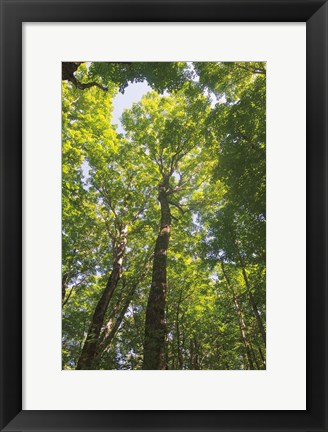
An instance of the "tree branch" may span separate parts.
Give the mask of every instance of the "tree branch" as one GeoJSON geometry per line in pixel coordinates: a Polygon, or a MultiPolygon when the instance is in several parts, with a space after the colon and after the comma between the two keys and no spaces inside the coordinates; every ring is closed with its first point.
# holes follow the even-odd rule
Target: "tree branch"
{"type": "Polygon", "coordinates": [[[254,74],[261,74],[266,75],[266,71],[263,69],[258,68],[256,69],[251,68],[238,64],[236,64],[237,67],[245,70],[254,74]]]}
{"type": "Polygon", "coordinates": [[[78,88],[82,90],[96,86],[97,87],[104,91],[108,91],[108,87],[103,86],[96,82],[82,83],[76,78],[74,74],[78,68],[83,62],[63,62],[62,65],[62,80],[66,80],[71,82],[73,84],[78,88]]]}

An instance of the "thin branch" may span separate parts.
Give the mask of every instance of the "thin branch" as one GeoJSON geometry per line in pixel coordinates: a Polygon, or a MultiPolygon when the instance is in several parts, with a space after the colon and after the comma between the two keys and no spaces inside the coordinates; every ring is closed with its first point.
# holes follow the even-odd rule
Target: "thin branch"
{"type": "Polygon", "coordinates": [[[266,71],[264,69],[258,68],[255,69],[251,68],[238,64],[236,64],[237,67],[245,70],[254,74],[261,74],[266,75],[266,71]]]}
{"type": "Polygon", "coordinates": [[[189,208],[185,209],[181,208],[186,206],[187,205],[180,204],[170,200],[168,202],[172,205],[179,209],[182,214],[184,215],[185,213],[190,211],[189,208]]]}

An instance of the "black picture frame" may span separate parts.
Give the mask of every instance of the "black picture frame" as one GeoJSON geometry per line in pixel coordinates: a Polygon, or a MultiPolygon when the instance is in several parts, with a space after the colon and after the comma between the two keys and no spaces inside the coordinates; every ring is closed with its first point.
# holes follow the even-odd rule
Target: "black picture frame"
{"type": "Polygon", "coordinates": [[[45,0],[41,1],[25,0],[1,0],[1,243],[1,328],[0,341],[1,407],[0,428],[4,431],[202,431],[312,431],[320,432],[328,431],[327,364],[328,343],[327,270],[327,196],[328,52],[328,3],[322,0],[178,0],[174,1],[136,0],[95,0],[45,0]],[[307,32],[307,92],[307,134],[307,280],[307,409],[303,411],[147,411],[147,405],[144,411],[22,411],[22,109],[22,22],[104,22],[108,21],[178,22],[306,22],[307,32]]]}

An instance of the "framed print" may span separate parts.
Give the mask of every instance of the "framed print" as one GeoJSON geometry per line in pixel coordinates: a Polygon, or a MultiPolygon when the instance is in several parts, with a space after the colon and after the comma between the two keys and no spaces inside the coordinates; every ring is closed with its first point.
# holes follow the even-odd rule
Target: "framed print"
{"type": "Polygon", "coordinates": [[[1,426],[3,431],[30,430],[271,430],[326,431],[327,368],[326,221],[327,71],[327,1],[272,2],[110,2],[97,2],[2,2],[2,121],[1,172],[2,220],[1,291],[2,295],[1,354],[2,393],[1,426]]]}

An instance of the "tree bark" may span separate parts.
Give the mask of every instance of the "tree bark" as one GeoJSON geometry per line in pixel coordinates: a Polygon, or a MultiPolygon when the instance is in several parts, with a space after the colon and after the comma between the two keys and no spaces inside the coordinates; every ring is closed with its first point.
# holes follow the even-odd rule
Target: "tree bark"
{"type": "Polygon", "coordinates": [[[107,324],[106,328],[105,328],[103,337],[99,343],[94,363],[99,361],[102,354],[108,348],[121,325],[125,315],[128,309],[134,293],[134,290],[131,290],[127,297],[117,318],[116,319],[112,318],[107,324]]]}
{"type": "Polygon", "coordinates": [[[138,282],[132,286],[116,318],[112,317],[108,322],[101,336],[100,337],[100,341],[98,345],[96,356],[96,360],[100,360],[99,359],[104,351],[108,348],[116,334],[123,320],[138,285],[138,282]]]}
{"type": "Polygon", "coordinates": [[[94,360],[96,355],[99,338],[108,306],[119,280],[121,277],[123,260],[125,252],[127,239],[127,227],[125,224],[121,229],[118,243],[116,248],[112,271],[107,282],[105,289],[96,307],[80,357],[78,361],[76,369],[92,369],[94,360]]]}
{"type": "Polygon", "coordinates": [[[167,252],[169,243],[171,224],[171,216],[167,193],[165,187],[161,184],[158,198],[161,208],[161,218],[160,231],[157,238],[155,246],[153,263],[152,280],[146,311],[145,332],[144,346],[143,369],[148,370],[162,370],[167,368],[165,353],[165,337],[166,333],[165,316],[166,293],[167,287],[167,252]]]}

